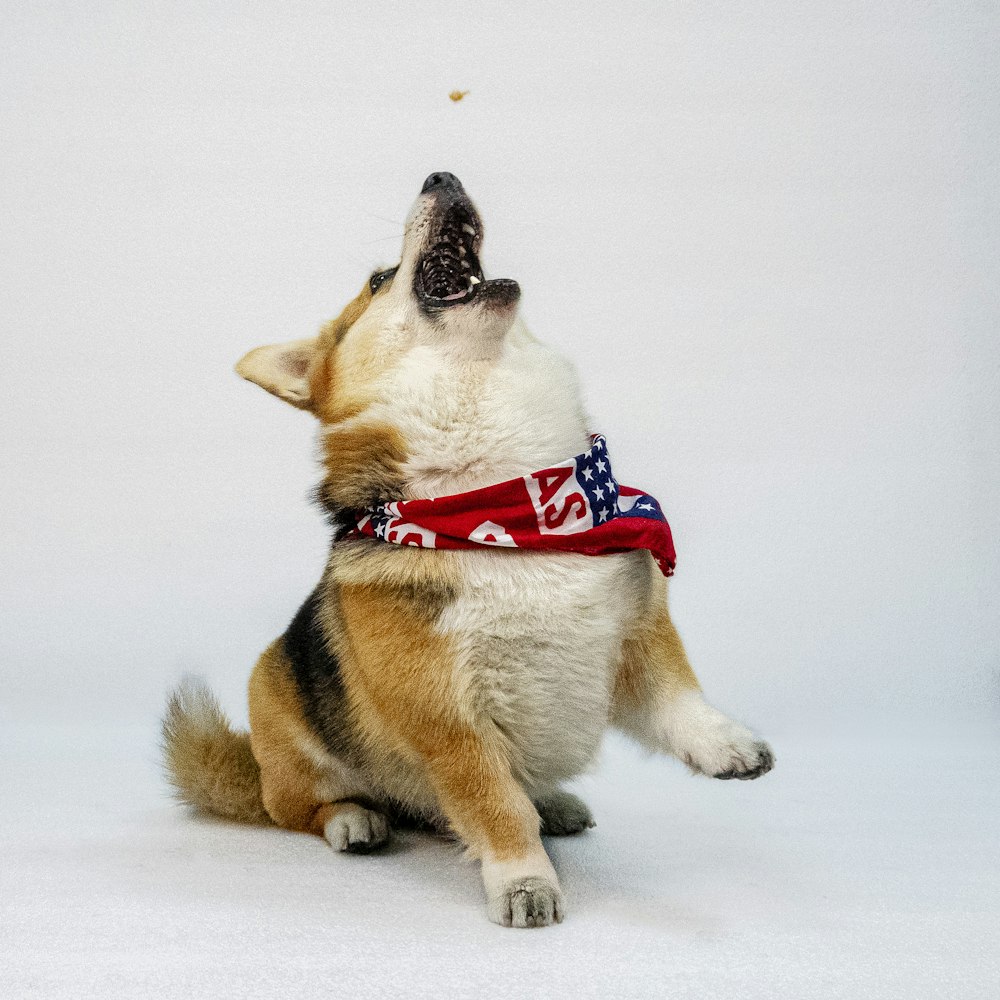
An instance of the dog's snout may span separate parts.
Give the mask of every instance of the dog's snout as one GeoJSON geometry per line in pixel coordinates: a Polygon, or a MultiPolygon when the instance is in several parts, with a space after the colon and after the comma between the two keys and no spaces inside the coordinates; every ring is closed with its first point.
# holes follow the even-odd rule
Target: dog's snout
{"type": "Polygon", "coordinates": [[[429,175],[425,181],[421,190],[422,194],[426,193],[439,188],[444,189],[460,190],[462,187],[461,183],[457,177],[451,173],[447,172],[436,172],[429,175]]]}

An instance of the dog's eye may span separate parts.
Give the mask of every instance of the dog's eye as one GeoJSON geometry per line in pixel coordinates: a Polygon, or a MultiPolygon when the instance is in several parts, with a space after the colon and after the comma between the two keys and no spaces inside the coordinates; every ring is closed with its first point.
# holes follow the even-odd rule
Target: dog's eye
{"type": "Polygon", "coordinates": [[[369,280],[369,284],[370,290],[373,295],[377,292],[382,285],[394,276],[398,268],[394,267],[383,271],[378,271],[372,274],[369,280]]]}

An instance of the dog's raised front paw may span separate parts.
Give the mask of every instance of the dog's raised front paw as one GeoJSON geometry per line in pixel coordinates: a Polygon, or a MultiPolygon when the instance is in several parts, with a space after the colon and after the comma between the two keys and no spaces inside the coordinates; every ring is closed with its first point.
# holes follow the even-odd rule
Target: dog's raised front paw
{"type": "Polygon", "coordinates": [[[735,753],[731,759],[731,766],[725,770],[714,774],[713,777],[723,780],[737,779],[742,780],[752,780],[770,771],[774,765],[774,755],[768,744],[763,741],[755,741],[749,753],[744,750],[735,753]]]}
{"type": "Polygon", "coordinates": [[[695,771],[721,779],[736,779],[747,780],[759,777],[772,769],[775,759],[771,748],[744,726],[733,720],[706,703],[698,692],[691,692],[676,698],[670,705],[666,720],[669,749],[695,771]]]}

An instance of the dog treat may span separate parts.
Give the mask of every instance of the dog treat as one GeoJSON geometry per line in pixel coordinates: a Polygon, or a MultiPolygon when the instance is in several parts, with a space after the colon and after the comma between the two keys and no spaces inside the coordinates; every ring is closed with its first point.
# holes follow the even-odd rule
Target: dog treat
{"type": "Polygon", "coordinates": [[[469,91],[463,91],[455,90],[449,93],[449,97],[452,101],[457,103],[462,100],[465,96],[469,94],[469,91]]]}

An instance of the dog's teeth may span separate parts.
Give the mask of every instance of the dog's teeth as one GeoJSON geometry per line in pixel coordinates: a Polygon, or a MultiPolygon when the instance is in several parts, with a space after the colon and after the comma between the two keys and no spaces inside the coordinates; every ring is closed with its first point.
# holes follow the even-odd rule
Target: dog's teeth
{"type": "Polygon", "coordinates": [[[472,236],[476,236],[476,231],[474,227],[467,223],[462,225],[462,230],[466,233],[472,236]]]}
{"type": "Polygon", "coordinates": [[[480,279],[474,275],[470,275],[469,278],[470,285],[476,285],[480,283],[481,279],[480,279]]]}

